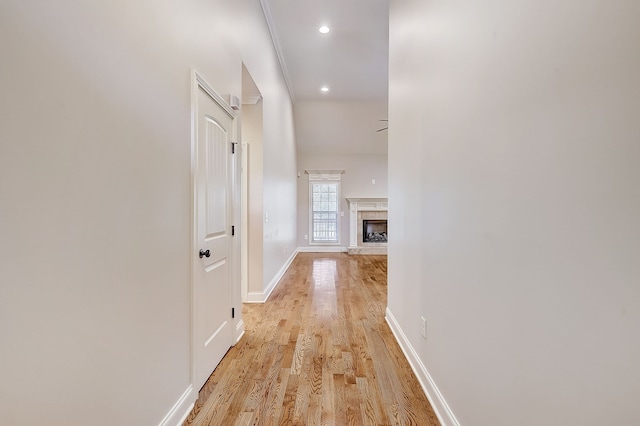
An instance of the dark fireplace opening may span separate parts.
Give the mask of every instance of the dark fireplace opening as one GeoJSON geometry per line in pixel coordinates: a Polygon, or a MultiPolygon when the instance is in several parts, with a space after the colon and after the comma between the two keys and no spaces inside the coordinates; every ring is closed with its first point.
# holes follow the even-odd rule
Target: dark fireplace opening
{"type": "Polygon", "coordinates": [[[387,220],[363,220],[363,242],[376,243],[380,243],[387,242],[387,220]]]}

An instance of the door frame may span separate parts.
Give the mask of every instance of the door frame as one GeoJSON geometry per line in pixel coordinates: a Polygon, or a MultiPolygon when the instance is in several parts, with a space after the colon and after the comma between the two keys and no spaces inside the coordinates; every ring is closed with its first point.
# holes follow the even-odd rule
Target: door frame
{"type": "Polygon", "coordinates": [[[241,201],[240,237],[240,242],[241,246],[240,251],[240,271],[241,301],[245,304],[248,300],[248,285],[249,279],[248,254],[249,242],[248,238],[249,234],[248,219],[248,205],[249,167],[250,143],[244,140],[241,145],[240,163],[241,171],[240,196],[241,201]]]}
{"type": "MultiPolygon", "coordinates": [[[[211,86],[197,70],[191,69],[191,164],[190,171],[191,175],[190,226],[191,230],[190,235],[189,275],[190,291],[190,382],[195,385],[196,375],[196,320],[197,316],[194,286],[194,269],[199,263],[198,251],[197,206],[197,171],[198,94],[200,89],[204,90],[224,111],[232,117],[231,133],[230,137],[232,142],[238,142],[238,117],[236,113],[222,97],[211,86]]],[[[236,229],[235,238],[231,238],[230,251],[230,305],[235,308],[236,316],[231,321],[234,333],[233,344],[237,343],[244,332],[244,326],[241,315],[241,302],[239,298],[240,289],[239,282],[240,251],[239,222],[240,191],[238,174],[239,170],[238,163],[240,156],[239,143],[237,143],[234,157],[230,165],[232,169],[230,187],[231,197],[229,216],[236,229]]],[[[194,388],[196,398],[199,390],[194,388]]]]}

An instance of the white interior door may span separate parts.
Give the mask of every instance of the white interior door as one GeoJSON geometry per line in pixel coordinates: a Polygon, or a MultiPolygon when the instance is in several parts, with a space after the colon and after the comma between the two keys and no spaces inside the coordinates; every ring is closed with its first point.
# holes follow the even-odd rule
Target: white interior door
{"type": "Polygon", "coordinates": [[[196,253],[194,257],[193,273],[194,333],[194,389],[200,389],[233,343],[232,306],[231,229],[233,193],[232,182],[232,157],[231,140],[234,116],[198,84],[197,97],[197,130],[195,151],[195,164],[196,253]]]}

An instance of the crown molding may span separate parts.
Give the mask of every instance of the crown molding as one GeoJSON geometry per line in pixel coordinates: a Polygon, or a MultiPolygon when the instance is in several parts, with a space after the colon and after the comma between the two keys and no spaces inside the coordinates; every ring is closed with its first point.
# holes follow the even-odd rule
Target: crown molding
{"type": "Polygon", "coordinates": [[[342,169],[305,169],[305,173],[308,174],[344,174],[346,170],[342,169]]]}
{"type": "Polygon", "coordinates": [[[260,0],[260,1],[272,41],[285,83],[289,92],[292,103],[295,103],[295,96],[286,66],[280,43],[277,34],[271,11],[269,0],[260,0]]]}

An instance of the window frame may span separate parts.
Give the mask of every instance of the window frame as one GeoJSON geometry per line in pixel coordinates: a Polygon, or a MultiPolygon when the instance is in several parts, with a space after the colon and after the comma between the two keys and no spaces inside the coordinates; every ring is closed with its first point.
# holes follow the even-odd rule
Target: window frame
{"type": "Polygon", "coordinates": [[[309,245],[320,246],[339,246],[341,239],[341,214],[341,185],[340,174],[331,173],[329,174],[309,174],[309,237],[308,241],[309,245]],[[336,188],[336,195],[337,199],[336,204],[336,240],[330,241],[314,241],[314,227],[313,190],[314,184],[335,184],[336,188]]]}

